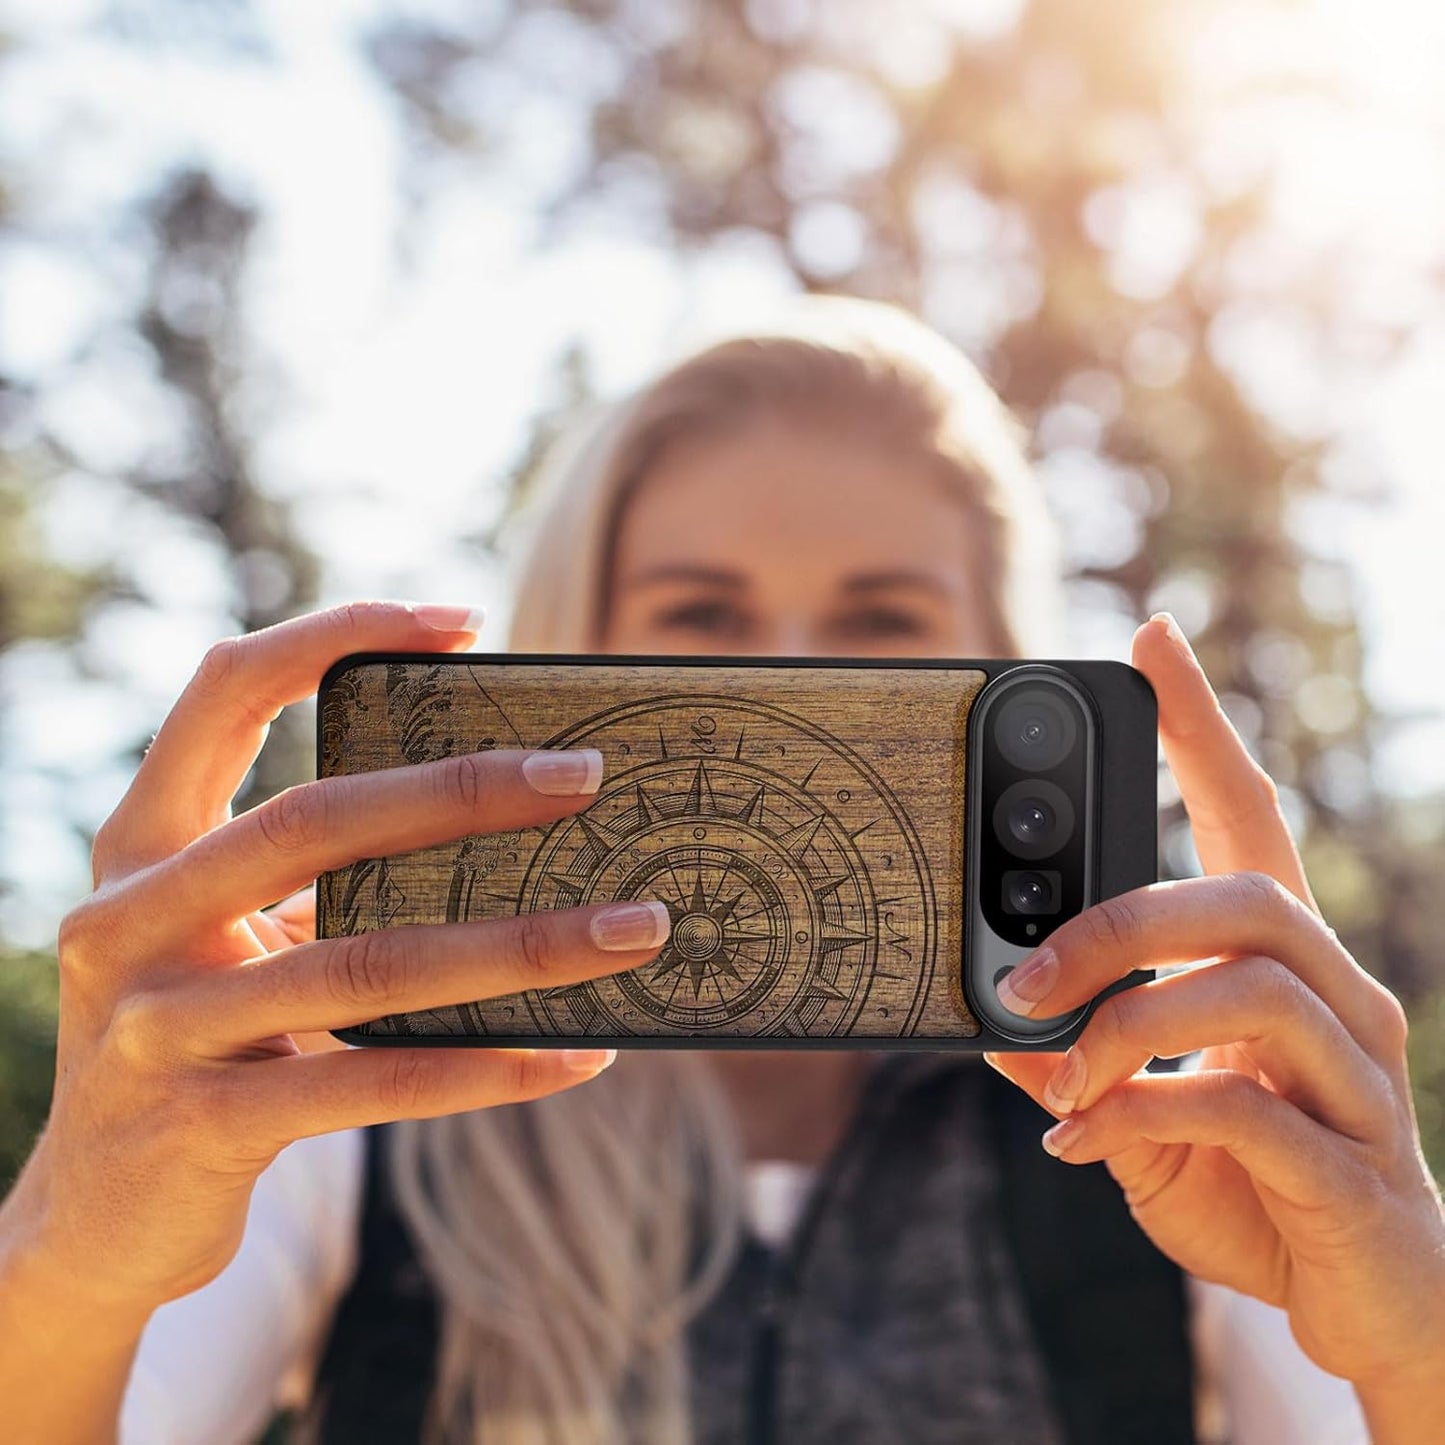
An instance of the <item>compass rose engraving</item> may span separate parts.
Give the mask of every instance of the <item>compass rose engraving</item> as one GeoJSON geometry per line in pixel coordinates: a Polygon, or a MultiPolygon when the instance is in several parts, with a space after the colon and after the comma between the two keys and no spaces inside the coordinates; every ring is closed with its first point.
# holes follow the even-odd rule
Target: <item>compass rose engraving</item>
{"type": "Polygon", "coordinates": [[[521,912],[646,897],[664,901],[672,931],[659,954],[639,967],[585,982],[462,1007],[466,1027],[478,1033],[511,1032],[507,1020],[524,1006],[537,1033],[570,1035],[701,1034],[806,1038],[861,1031],[894,1036],[911,1031],[932,973],[934,921],[932,887],[917,835],[893,796],[864,758],[807,719],[770,704],[736,698],[692,695],[625,704],[600,712],[540,745],[601,747],[609,775],[593,805],[546,828],[514,894],[496,890],[500,877],[476,881],[459,916],[521,912]]]}
{"type": "Polygon", "coordinates": [[[744,893],[739,892],[730,900],[711,905],[705,895],[700,871],[694,882],[694,892],[687,906],[680,908],[674,903],[667,904],[672,921],[670,937],[652,973],[654,982],[685,968],[690,979],[694,1001],[699,998],[703,981],[711,968],[726,974],[730,979],[742,981],[734,958],[737,945],[746,940],[769,940],[767,933],[747,933],[728,925],[744,893]]]}

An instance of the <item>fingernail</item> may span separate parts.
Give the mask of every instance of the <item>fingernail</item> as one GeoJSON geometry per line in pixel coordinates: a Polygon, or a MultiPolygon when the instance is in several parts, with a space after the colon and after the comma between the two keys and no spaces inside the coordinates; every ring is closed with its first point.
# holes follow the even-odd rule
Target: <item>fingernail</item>
{"type": "Polygon", "coordinates": [[[532,753],[523,760],[522,769],[525,778],[533,789],[546,795],[575,795],[595,792],[599,787],[603,770],[603,756],[597,748],[541,750],[532,753]]]}
{"type": "Polygon", "coordinates": [[[418,603],[411,605],[412,614],[427,627],[437,631],[450,632],[466,631],[475,634],[480,632],[485,616],[485,608],[418,603]]]}
{"type": "Polygon", "coordinates": [[[617,1051],[610,1049],[563,1049],[562,1054],[564,1065],[570,1069],[581,1072],[597,1072],[611,1064],[615,1060],[617,1051]]]}
{"type": "Polygon", "coordinates": [[[1064,1149],[1081,1138],[1084,1128],[1084,1123],[1080,1119],[1070,1118],[1059,1122],[1044,1133],[1041,1140],[1044,1149],[1057,1158],[1064,1149]]]}
{"type": "Polygon", "coordinates": [[[1024,963],[1005,976],[998,985],[997,992],[1000,1001],[1007,1010],[1028,1016],[1053,987],[1058,971],[1058,961],[1051,949],[1044,948],[1039,950],[1024,963]]]}
{"type": "Polygon", "coordinates": [[[1150,620],[1163,620],[1166,628],[1166,634],[1173,645],[1188,658],[1193,658],[1194,654],[1192,648],[1173,615],[1167,611],[1162,611],[1152,614],[1150,620]]]}
{"type": "Polygon", "coordinates": [[[632,950],[656,947],[666,939],[670,930],[670,917],[666,905],[657,899],[613,905],[593,915],[590,925],[591,938],[598,947],[605,950],[632,950]]]}
{"type": "Polygon", "coordinates": [[[1076,1046],[1069,1050],[1054,1076],[1044,1086],[1044,1100],[1049,1107],[1061,1113],[1069,1113],[1082,1092],[1087,1076],[1087,1067],[1080,1049],[1076,1046]]]}

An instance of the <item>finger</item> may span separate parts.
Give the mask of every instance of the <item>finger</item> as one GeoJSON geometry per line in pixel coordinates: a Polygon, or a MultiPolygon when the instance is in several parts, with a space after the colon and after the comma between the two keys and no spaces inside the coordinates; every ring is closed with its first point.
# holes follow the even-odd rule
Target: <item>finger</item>
{"type": "Polygon", "coordinates": [[[604,759],[597,749],[498,749],[297,784],[211,832],[125,883],[128,935],[142,955],[162,952],[169,941],[191,938],[220,919],[238,918],[308,883],[325,871],[346,867],[357,860],[392,855],[470,835],[516,829],[549,822],[589,805],[599,787],[604,759]],[[568,794],[541,790],[561,786],[539,771],[564,759],[573,775],[564,785],[583,790],[568,794]]]}
{"type": "Polygon", "coordinates": [[[262,1151],[280,1148],[298,1138],[404,1118],[426,1118],[538,1098],[592,1078],[616,1056],[612,1049],[479,1049],[391,1047],[312,1053],[240,1066],[224,1071],[219,1088],[238,1134],[262,1151]]]}
{"type": "Polygon", "coordinates": [[[246,922],[265,953],[273,953],[291,946],[300,940],[292,938],[286,928],[263,910],[248,915],[246,922]]]}
{"type": "Polygon", "coordinates": [[[1028,1093],[1040,1106],[1058,1114],[1045,1100],[1043,1094],[1044,1088],[1065,1056],[1062,1052],[1028,1051],[984,1052],[981,1056],[986,1063],[1028,1093]]]}
{"type": "Polygon", "coordinates": [[[1160,737],[1168,765],[1179,787],[1202,866],[1207,874],[1254,870],[1270,874],[1312,908],[1316,908],[1295,843],[1279,804],[1276,784],[1248,752],[1174,618],[1166,613],[1156,614],[1134,634],[1132,664],[1146,675],[1157,697],[1160,737]]]}
{"type": "Polygon", "coordinates": [[[1049,1017],[1062,1014],[1093,999],[1106,985],[1136,969],[1156,968],[1203,959],[1262,954],[1281,961],[1315,993],[1368,1054],[1384,1059],[1394,1047],[1399,1006],[1387,989],[1361,968],[1319,916],[1273,878],[1255,871],[1156,883],[1101,901],[1062,923],[1039,949],[1000,983],[999,995],[1007,1007],[1026,1016],[1049,1017]],[[1020,990],[1041,994],[1033,999],[1017,996],[1020,990]]]}
{"type": "Polygon", "coordinates": [[[266,910],[268,915],[293,927],[314,926],[317,892],[316,885],[312,883],[292,893],[266,910]]]}
{"type": "MultiPolygon", "coordinates": [[[[1003,1053],[983,1052],[982,1059],[1030,1095],[1040,1107],[1063,1117],[1063,1112],[1053,1107],[1044,1091],[1066,1057],[1064,1053],[1028,1050],[1003,1053]]],[[[1251,1079],[1259,1078],[1253,1062],[1230,1044],[1222,1048],[1207,1050],[1198,1058],[1180,1066],[1185,1071],[1206,1067],[1233,1067],[1251,1079]]]]}
{"type": "Polygon", "coordinates": [[[1176,973],[1104,998],[1044,1088],[1043,1102],[1056,1113],[1086,1110],[1118,1084],[1136,1074],[1153,1056],[1174,1057],[1209,1046],[1239,1042],[1265,1073],[1273,1090],[1325,1126],[1362,1142],[1387,1134],[1394,1126],[1393,1094],[1384,1075],[1299,977],[1273,958],[1250,956],[1176,973]]]}
{"type": "Polygon", "coordinates": [[[379,601],[354,603],[290,619],[245,635],[224,639],[212,646],[157,733],[125,795],[95,837],[95,882],[168,856],[230,818],[230,802],[260,751],[271,724],[285,707],[314,694],[325,671],[341,656],[361,650],[451,650],[468,644],[480,626],[480,610],[379,601]]]}
{"type": "Polygon", "coordinates": [[[638,966],[664,944],[670,927],[667,905],[659,900],[635,900],[579,908],[546,910],[504,918],[457,923],[408,925],[301,945],[252,965],[204,974],[168,993],[168,1012],[157,1031],[194,1040],[200,1048],[222,1056],[255,1039],[286,1033],[347,1028],[395,1013],[438,1008],[540,988],[561,987],[638,966]]]}
{"type": "Polygon", "coordinates": [[[312,884],[299,890],[267,910],[261,915],[269,918],[284,932],[288,945],[313,941],[315,937],[317,898],[316,884],[312,884]]]}
{"type": "Polygon", "coordinates": [[[1354,1146],[1291,1103],[1235,1071],[1226,1069],[1152,1074],[1129,1080],[1113,1089],[1086,1112],[1072,1115],[1064,1122],[1073,1128],[1048,1131],[1058,1148],[1058,1156],[1071,1163],[1093,1162],[1117,1156],[1145,1141],[1160,1145],[1183,1144],[1217,1147],[1236,1159],[1255,1181],[1301,1211],[1335,1207],[1362,1187],[1354,1146]]]}

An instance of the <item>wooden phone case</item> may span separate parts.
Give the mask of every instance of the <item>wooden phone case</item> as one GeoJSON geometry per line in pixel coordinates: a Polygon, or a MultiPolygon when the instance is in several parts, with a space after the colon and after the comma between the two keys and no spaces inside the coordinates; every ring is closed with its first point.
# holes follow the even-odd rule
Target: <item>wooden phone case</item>
{"type": "MultiPolygon", "coordinates": [[[[968,718],[981,689],[1016,660],[639,657],[506,654],[357,653],[337,661],[318,690],[318,777],[370,771],[489,748],[597,746],[606,760],[601,789],[590,807],[548,825],[460,839],[331,871],[318,879],[317,938],[330,938],[403,924],[468,920],[636,897],[665,899],[673,931],[657,957],[631,970],[569,986],[390,1016],[336,1034],[353,1043],[608,1043],[703,1046],[1031,1047],[993,1034],[970,1008],[963,981],[968,718]]],[[[1101,821],[1095,897],[1138,886],[1155,878],[1155,746],[1153,694],[1135,670],[1112,662],[1054,662],[1090,692],[1099,716],[1101,821]]]]}

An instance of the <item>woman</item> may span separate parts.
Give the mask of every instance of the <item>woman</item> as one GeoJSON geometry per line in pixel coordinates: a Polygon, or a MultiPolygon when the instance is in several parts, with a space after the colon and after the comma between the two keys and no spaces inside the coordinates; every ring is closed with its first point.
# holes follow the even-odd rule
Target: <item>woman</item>
{"type": "MultiPolygon", "coordinates": [[[[1223,1301],[1256,1304],[1282,1328],[1236,1335],[1312,1385],[1348,1379],[1376,1442],[1424,1441],[1445,1416],[1445,1217],[1417,1141],[1398,1001],[1350,958],[1318,915],[1270,782],[1248,757],[1176,627],[1154,618],[1136,633],[1132,657],[1159,695],[1161,735],[1191,818],[1205,877],[1142,889],[1066,922],[1013,980],[1018,1011],[1066,1012],[1130,969],[1218,958],[1107,1000],[1068,1055],[991,1055],[996,1075],[954,1056],[758,1053],[340,1050],[323,1030],[387,1013],[598,975],[646,962],[661,945],[650,910],[561,909],[525,935],[508,919],[373,935],[370,949],[310,940],[308,882],[327,867],[476,832],[546,823],[588,805],[597,759],[501,750],[363,778],[304,784],[233,820],[229,804],[274,717],[345,651],[470,647],[477,619],[465,609],[369,604],[296,619],[211,649],[95,843],[95,892],[61,924],[62,1016],[52,1118],[0,1214],[0,1378],[14,1439],[56,1442],[109,1438],[125,1397],[128,1439],[243,1439],[265,1419],[278,1374],[321,1354],[313,1430],[319,1439],[389,1438],[381,1417],[399,1398],[464,1439],[522,1441],[1086,1438],[1070,1396],[1093,1387],[1049,1372],[1042,1345],[1050,1327],[1023,1304],[1029,1245],[1010,1251],[985,1124],[1004,1096],[1084,1128],[1050,1143],[1073,1166],[1102,1160],[1155,1258],[1185,1271],[1195,1314],[1223,1301]],[[807,1322],[743,1330],[765,1240],[781,1242],[801,1209],[815,1262],[792,1299],[807,1322]],[[1202,1071],[1136,1073],[1152,1057],[1202,1050],[1202,1071]],[[418,1303],[436,1305],[435,1359],[416,1355],[418,1303]],[[910,1254],[908,1239],[958,1240],[966,1211],[969,1245],[910,1254]]],[[[541,495],[510,642],[520,650],[881,655],[1051,655],[1059,608],[1040,502],[998,402],[953,347],[892,309],[834,299],[801,307],[796,325],[703,351],[600,419],[559,451],[541,495]]],[[[1125,1330],[1128,1314],[1080,1309],[1067,1337],[1125,1330]]],[[[1266,1425],[1235,1419],[1237,1440],[1264,1440],[1266,1425]]],[[[1048,1183],[1020,1195],[1025,1210],[1048,1200],[1048,1183]]]]}

